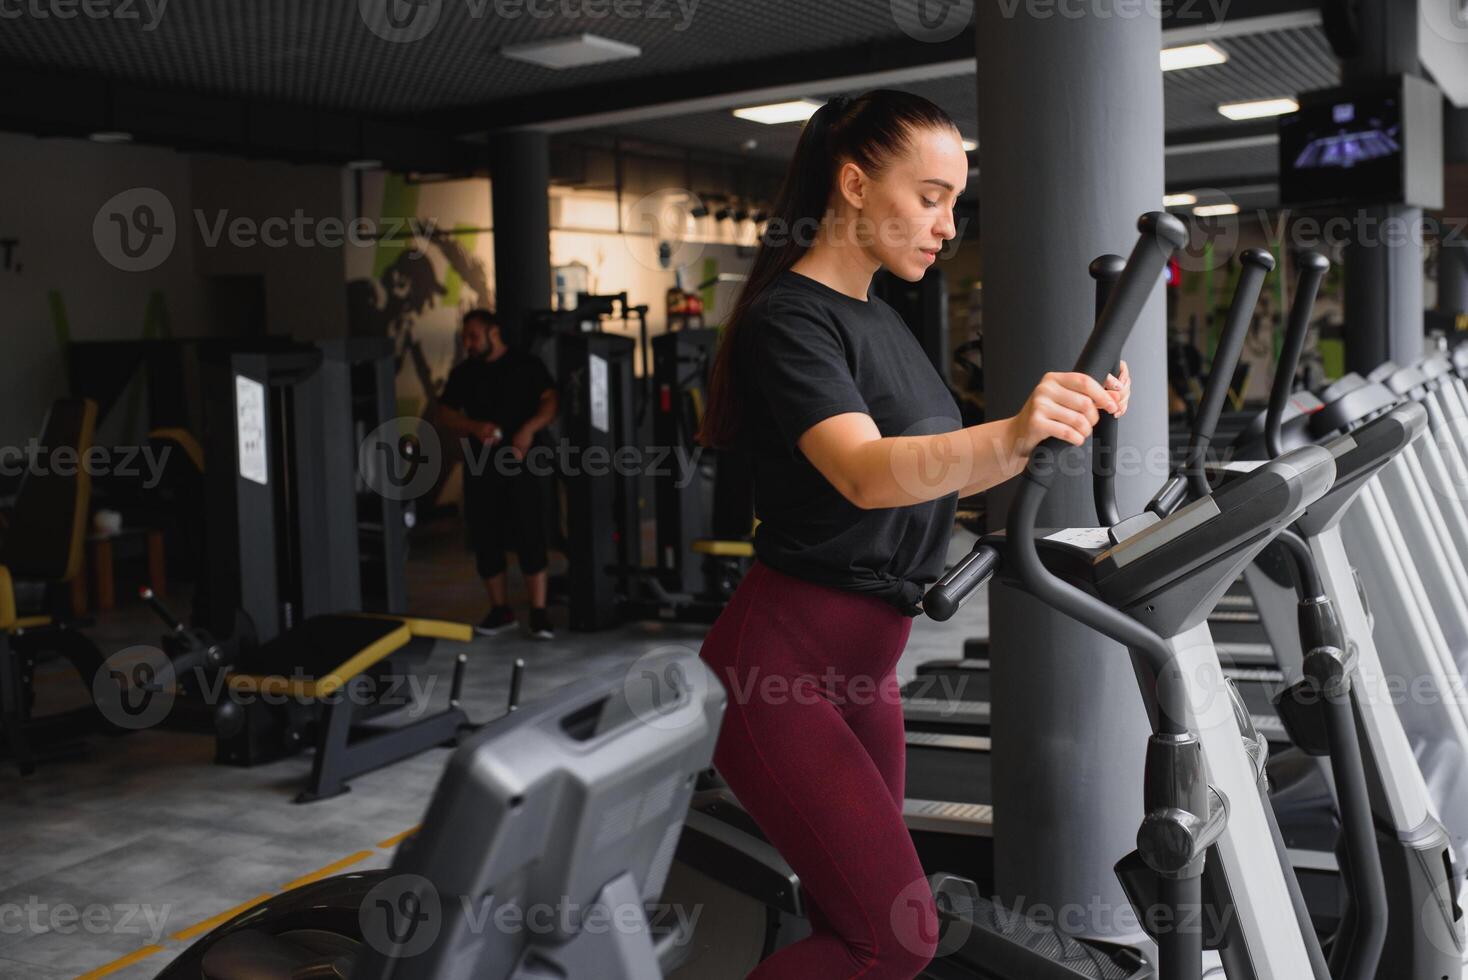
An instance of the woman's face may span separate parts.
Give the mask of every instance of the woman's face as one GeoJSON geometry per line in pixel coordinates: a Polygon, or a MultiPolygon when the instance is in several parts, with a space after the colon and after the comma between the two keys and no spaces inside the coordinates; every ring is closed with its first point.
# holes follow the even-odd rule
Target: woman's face
{"type": "Polygon", "coordinates": [[[953,208],[967,181],[968,160],[958,133],[948,128],[926,128],[912,133],[907,151],[895,158],[876,180],[866,179],[852,163],[843,168],[840,187],[844,196],[862,211],[858,228],[864,249],[882,266],[906,281],[919,281],[934,262],[944,243],[956,236],[953,208]]]}

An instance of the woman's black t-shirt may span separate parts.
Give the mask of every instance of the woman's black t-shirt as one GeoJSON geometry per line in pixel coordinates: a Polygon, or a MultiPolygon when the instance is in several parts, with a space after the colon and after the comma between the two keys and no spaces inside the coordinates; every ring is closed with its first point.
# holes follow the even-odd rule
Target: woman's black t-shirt
{"type": "Polygon", "coordinates": [[[756,513],[760,520],[753,542],[758,559],[776,570],[816,583],[880,597],[912,616],[925,587],[941,575],[954,520],[957,494],[914,505],[864,511],[850,502],[810,463],[795,444],[809,428],[828,417],[853,412],[869,414],[883,437],[937,434],[961,427],[957,404],[906,324],[892,308],[873,295],[863,302],[790,270],[785,272],[754,302],[738,335],[738,361],[747,394],[743,444],[753,462],[756,513]]]}

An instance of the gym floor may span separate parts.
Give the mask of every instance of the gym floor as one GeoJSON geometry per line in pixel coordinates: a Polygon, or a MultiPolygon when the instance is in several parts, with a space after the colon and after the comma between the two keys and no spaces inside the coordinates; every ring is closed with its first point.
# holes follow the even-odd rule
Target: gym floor
{"type": "MultiPolygon", "coordinates": [[[[349,794],[303,806],[291,801],[310,768],[309,754],[254,768],[215,766],[209,736],[153,730],[91,743],[87,757],[44,765],[36,775],[21,781],[11,768],[0,775],[0,907],[22,909],[22,920],[0,921],[0,980],[68,980],[104,974],[118,980],[149,979],[190,941],[242,908],[317,877],[389,865],[395,844],[418,823],[450,751],[438,749],[353,780],[349,794]]],[[[490,721],[504,711],[514,658],[527,661],[521,701],[533,700],[586,673],[628,662],[656,647],[679,643],[698,648],[704,626],[636,623],[602,633],[572,633],[561,622],[554,642],[533,641],[519,631],[473,641],[463,701],[474,722],[490,721]]],[[[415,614],[473,623],[485,606],[458,523],[446,522],[416,530],[409,559],[409,609],[415,614]]],[[[981,595],[951,624],[919,617],[897,672],[906,680],[924,660],[959,655],[964,637],[987,634],[987,604],[981,595]]],[[[106,653],[154,640],[161,628],[140,604],[124,604],[87,631],[106,653]]],[[[433,657],[446,678],[459,646],[441,641],[433,657]]],[[[959,530],[953,538],[950,563],[971,547],[973,537],[959,530]]],[[[436,705],[448,697],[445,685],[432,693],[436,705]]]]}

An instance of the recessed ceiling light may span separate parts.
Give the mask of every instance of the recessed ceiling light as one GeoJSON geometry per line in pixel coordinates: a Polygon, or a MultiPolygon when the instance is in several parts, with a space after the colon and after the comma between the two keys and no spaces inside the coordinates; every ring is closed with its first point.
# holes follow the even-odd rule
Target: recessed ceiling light
{"type": "Polygon", "coordinates": [[[978,145],[977,141],[963,137],[962,141],[962,145],[965,152],[973,152],[978,149],[978,145]]]}
{"type": "Polygon", "coordinates": [[[108,144],[113,144],[130,143],[134,139],[131,133],[120,131],[98,131],[90,134],[88,138],[94,142],[108,144]]]}
{"type": "Polygon", "coordinates": [[[802,122],[810,118],[823,103],[813,100],[805,99],[738,108],[731,111],[736,117],[765,124],[780,124],[794,122],[802,122]]]}
{"type": "Polygon", "coordinates": [[[1218,106],[1219,113],[1232,120],[1244,120],[1262,118],[1292,113],[1299,110],[1298,102],[1292,98],[1273,98],[1268,99],[1222,104],[1218,106]]]}
{"type": "Polygon", "coordinates": [[[1195,194],[1185,193],[1165,194],[1163,200],[1164,207],[1174,207],[1191,205],[1197,203],[1197,198],[1195,194]]]}
{"type": "Polygon", "coordinates": [[[1228,54],[1209,42],[1162,49],[1161,54],[1161,68],[1163,72],[1225,63],[1228,59],[1228,54]]]}
{"type": "Polygon", "coordinates": [[[1240,210],[1238,204],[1226,203],[1224,204],[1201,205],[1193,208],[1193,215],[1200,217],[1214,217],[1238,214],[1240,210]]]}
{"type": "Polygon", "coordinates": [[[501,54],[505,57],[556,70],[578,67],[637,57],[642,53],[640,47],[592,34],[583,33],[568,37],[510,45],[501,49],[501,54]]]}

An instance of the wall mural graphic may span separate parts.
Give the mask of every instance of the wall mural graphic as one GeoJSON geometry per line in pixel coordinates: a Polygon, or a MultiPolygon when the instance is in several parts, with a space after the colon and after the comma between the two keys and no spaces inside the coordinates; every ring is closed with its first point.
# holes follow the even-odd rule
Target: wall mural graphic
{"type": "MultiPolygon", "coordinates": [[[[401,219],[406,230],[383,236],[369,253],[349,256],[347,290],[348,327],[354,336],[388,337],[394,343],[398,408],[400,416],[432,419],[449,371],[463,355],[458,333],[461,315],[469,309],[493,306],[491,239],[482,230],[488,215],[478,215],[488,204],[487,184],[481,180],[435,185],[414,185],[395,175],[382,175],[379,195],[364,194],[364,200],[378,199],[378,220],[401,219]]],[[[440,503],[453,466],[441,467],[438,484],[418,504],[421,509],[440,503]]],[[[452,440],[441,440],[452,462],[458,447],[452,440]]]]}
{"type": "Polygon", "coordinates": [[[383,223],[398,219],[403,230],[381,237],[368,254],[349,255],[347,291],[348,324],[353,335],[392,338],[397,356],[399,403],[404,414],[421,415],[432,411],[449,371],[459,356],[457,332],[462,313],[474,307],[493,307],[490,238],[481,232],[488,219],[488,186],[484,180],[412,185],[399,175],[375,175],[364,187],[363,200],[376,201],[376,215],[366,206],[363,216],[383,223]]]}
{"type": "Polygon", "coordinates": [[[432,412],[449,370],[458,358],[457,338],[446,361],[440,344],[432,357],[419,338],[423,319],[442,309],[453,315],[455,332],[458,316],[469,308],[492,305],[492,290],[484,264],[453,232],[417,237],[412,245],[402,248],[375,279],[356,279],[347,283],[348,321],[354,335],[392,338],[395,348],[400,401],[417,400],[423,415],[432,412]],[[447,267],[442,282],[435,258],[447,267]]]}

